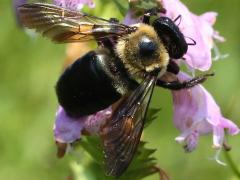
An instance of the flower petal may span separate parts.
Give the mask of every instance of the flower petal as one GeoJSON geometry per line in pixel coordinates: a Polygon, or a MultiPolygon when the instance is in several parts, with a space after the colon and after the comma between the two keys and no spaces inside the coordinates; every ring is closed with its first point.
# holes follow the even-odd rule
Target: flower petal
{"type": "Polygon", "coordinates": [[[196,149],[198,143],[199,133],[196,131],[186,131],[188,132],[184,132],[179,136],[175,138],[175,141],[181,144],[183,144],[183,149],[184,147],[185,152],[191,152],[196,149]]]}
{"type": "Polygon", "coordinates": [[[213,127],[213,148],[219,149],[221,148],[224,141],[224,129],[220,127],[213,127]]]}
{"type": "MultiPolygon", "coordinates": [[[[228,129],[229,134],[235,135],[239,133],[239,129],[234,123],[227,119],[222,116],[220,109],[210,94],[203,86],[198,85],[190,89],[185,89],[178,91],[172,91],[173,96],[174,110],[174,123],[178,129],[182,132],[182,136],[175,138],[179,142],[185,142],[186,144],[187,150],[191,151],[197,146],[198,135],[202,135],[213,132],[213,144],[215,148],[222,148],[224,140],[224,129],[228,129]]],[[[179,80],[182,81],[188,80],[191,78],[187,74],[180,72],[178,75],[179,80]]]]}
{"type": "Polygon", "coordinates": [[[64,143],[71,143],[75,141],[80,138],[82,129],[84,128],[84,122],[86,121],[87,117],[85,117],[77,119],[72,118],[67,115],[65,111],[62,107],[59,107],[59,108],[56,114],[56,119],[54,127],[54,133],[55,139],[57,142],[64,143]]]}
{"type": "Polygon", "coordinates": [[[71,143],[81,138],[82,130],[86,130],[88,133],[93,134],[98,134],[101,126],[105,123],[106,119],[110,117],[111,115],[111,107],[108,108],[91,115],[86,116],[79,118],[72,118],[67,115],[65,111],[62,107],[59,107],[59,108],[56,115],[56,119],[54,127],[54,132],[55,140],[60,143],[71,143]]]}
{"type": "Polygon", "coordinates": [[[188,66],[192,69],[197,69],[202,71],[206,71],[210,68],[212,63],[211,56],[211,49],[213,48],[214,44],[213,40],[216,39],[222,41],[225,39],[218,35],[218,33],[212,27],[216,20],[217,13],[213,12],[207,12],[200,16],[198,16],[190,12],[184,4],[178,0],[162,0],[163,6],[167,11],[166,16],[172,18],[170,19],[174,19],[181,14],[182,20],[179,26],[180,29],[185,36],[193,39],[197,42],[195,46],[189,46],[186,54],[184,57],[188,66]]]}
{"type": "Polygon", "coordinates": [[[91,0],[53,0],[53,3],[59,6],[73,10],[77,10],[78,11],[82,9],[84,5],[86,5],[90,7],[90,8],[94,8],[95,6],[94,2],[91,0]]]}
{"type": "Polygon", "coordinates": [[[124,24],[129,25],[135,24],[140,22],[140,19],[136,17],[135,16],[133,11],[131,10],[129,10],[126,15],[123,22],[124,24]]]}
{"type": "Polygon", "coordinates": [[[100,127],[105,124],[106,120],[111,116],[112,112],[112,108],[110,107],[109,107],[105,109],[100,111],[93,115],[88,116],[88,117],[84,123],[84,131],[85,129],[88,133],[93,134],[98,134],[100,130],[100,127]]]}

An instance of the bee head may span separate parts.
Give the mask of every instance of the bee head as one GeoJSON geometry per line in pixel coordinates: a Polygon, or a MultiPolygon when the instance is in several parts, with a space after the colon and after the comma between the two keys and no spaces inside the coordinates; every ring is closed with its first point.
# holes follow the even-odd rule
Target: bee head
{"type": "Polygon", "coordinates": [[[160,17],[156,19],[150,24],[153,26],[157,33],[160,38],[161,38],[167,49],[170,57],[174,59],[178,59],[183,57],[183,55],[187,52],[188,46],[188,45],[182,33],[179,29],[177,25],[171,19],[167,17],[160,17]]]}
{"type": "Polygon", "coordinates": [[[150,73],[158,69],[165,69],[169,61],[169,58],[167,50],[163,44],[163,43],[154,29],[154,28],[148,25],[143,24],[139,24],[138,27],[137,31],[136,31],[121,39],[120,39],[116,45],[116,52],[117,54],[123,62],[123,63],[128,71],[132,74],[142,71],[143,72],[150,73]]]}

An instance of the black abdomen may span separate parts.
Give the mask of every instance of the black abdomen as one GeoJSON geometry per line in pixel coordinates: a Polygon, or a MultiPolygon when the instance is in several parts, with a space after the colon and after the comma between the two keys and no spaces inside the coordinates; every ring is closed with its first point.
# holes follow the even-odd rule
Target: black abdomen
{"type": "Polygon", "coordinates": [[[120,97],[128,91],[136,88],[138,84],[134,80],[130,79],[125,70],[121,62],[112,54],[106,49],[103,49],[95,51],[91,51],[82,57],[75,61],[72,65],[68,67],[58,80],[56,87],[56,91],[58,98],[60,104],[70,116],[74,117],[78,117],[91,114],[106,108],[110,105],[117,101],[120,97]]]}

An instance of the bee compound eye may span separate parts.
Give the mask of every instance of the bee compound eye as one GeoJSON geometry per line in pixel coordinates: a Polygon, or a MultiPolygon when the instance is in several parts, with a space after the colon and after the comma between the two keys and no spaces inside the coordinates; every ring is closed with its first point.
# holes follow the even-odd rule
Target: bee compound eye
{"type": "Polygon", "coordinates": [[[157,44],[149,39],[147,38],[143,38],[141,42],[139,44],[139,53],[141,57],[148,57],[153,55],[157,49],[157,44]]]}

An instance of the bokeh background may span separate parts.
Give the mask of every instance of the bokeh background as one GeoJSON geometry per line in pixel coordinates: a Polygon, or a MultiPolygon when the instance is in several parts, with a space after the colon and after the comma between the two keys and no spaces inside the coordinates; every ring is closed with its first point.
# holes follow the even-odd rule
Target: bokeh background
{"type": "MultiPolygon", "coordinates": [[[[62,69],[65,58],[65,45],[58,45],[54,44],[48,40],[40,37],[31,37],[27,35],[16,25],[12,5],[10,0],[2,0],[0,6],[0,126],[0,179],[17,180],[23,179],[40,180],[66,179],[69,173],[70,165],[74,160],[74,157],[70,155],[60,160],[56,158],[56,149],[52,130],[57,103],[54,88],[56,82],[62,69]]],[[[222,166],[209,159],[215,154],[211,147],[212,143],[212,135],[201,137],[198,148],[193,153],[189,154],[184,153],[182,147],[173,140],[180,133],[173,127],[172,116],[172,101],[170,92],[163,89],[156,88],[151,105],[153,107],[161,107],[162,109],[157,120],[146,129],[144,133],[144,140],[148,141],[148,147],[153,148],[157,148],[155,155],[159,164],[170,176],[174,180],[184,180],[189,179],[200,180],[204,179],[209,180],[231,180],[238,179],[229,166],[222,166]]],[[[215,28],[226,38],[226,42],[218,45],[222,53],[228,53],[229,57],[225,59],[214,62],[212,69],[216,74],[213,78],[209,79],[204,85],[213,95],[220,106],[224,115],[239,125],[240,125],[240,31],[239,15],[240,1],[236,0],[227,1],[225,0],[211,0],[205,1],[183,0],[193,12],[200,14],[206,11],[215,11],[219,13],[218,19],[215,28]]],[[[118,11],[112,11],[116,8],[111,0],[97,0],[96,3],[97,8],[90,13],[107,18],[115,16],[121,19],[123,18],[118,11]]],[[[240,170],[240,141],[239,136],[229,138],[229,142],[233,148],[229,153],[237,166],[240,170]]],[[[151,180],[158,179],[158,175],[145,178],[151,180]]],[[[227,162],[223,152],[220,159],[227,162]]]]}

